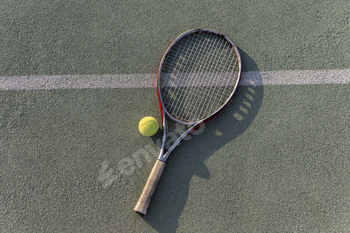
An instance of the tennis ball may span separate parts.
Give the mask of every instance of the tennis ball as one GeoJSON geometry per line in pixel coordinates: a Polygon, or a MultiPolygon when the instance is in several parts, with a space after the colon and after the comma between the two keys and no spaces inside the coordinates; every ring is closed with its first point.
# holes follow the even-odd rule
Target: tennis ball
{"type": "Polygon", "coordinates": [[[158,129],[159,128],[158,123],[156,119],[150,116],[148,116],[141,119],[141,121],[139,123],[139,131],[145,136],[152,136],[157,133],[158,129]]]}

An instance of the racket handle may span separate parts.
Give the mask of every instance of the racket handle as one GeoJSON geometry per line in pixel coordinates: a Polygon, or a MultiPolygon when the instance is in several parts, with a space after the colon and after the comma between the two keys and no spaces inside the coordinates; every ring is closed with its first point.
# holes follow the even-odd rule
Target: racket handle
{"type": "Polygon", "coordinates": [[[140,214],[145,215],[151,199],[152,195],[155,190],[157,184],[162,174],[163,170],[165,166],[165,162],[158,160],[157,160],[153,168],[145,186],[141,195],[134,209],[134,211],[140,214]]]}

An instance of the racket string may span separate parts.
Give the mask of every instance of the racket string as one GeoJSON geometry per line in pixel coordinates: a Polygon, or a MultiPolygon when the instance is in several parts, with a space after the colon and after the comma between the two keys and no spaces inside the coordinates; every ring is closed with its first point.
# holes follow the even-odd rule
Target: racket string
{"type": "MultiPolygon", "coordinates": [[[[237,67],[237,59],[233,59],[234,60],[230,59],[232,60],[228,60],[226,61],[230,61],[231,64],[230,65],[233,63],[234,63],[234,66],[232,67],[237,67]]],[[[221,97],[218,99],[226,98],[225,96],[224,98],[224,93],[222,93],[221,97]]],[[[217,108],[218,108],[222,105],[218,103],[217,103],[216,109],[217,108]]],[[[227,82],[230,80],[227,80],[226,86],[231,85],[227,82]]],[[[237,73],[237,71],[235,72],[237,75],[236,75],[238,79],[238,71],[237,73]]],[[[236,58],[236,54],[235,53],[235,58],[236,58]]]]}
{"type": "MultiPolygon", "coordinates": [[[[174,62],[176,62],[176,60],[178,53],[182,51],[181,48],[184,47],[183,43],[181,43],[177,45],[179,46],[172,48],[174,49],[172,50],[177,52],[174,54],[169,54],[167,58],[167,61],[171,61],[171,63],[170,64],[166,63],[165,62],[164,69],[167,72],[165,73],[169,73],[173,74],[174,72],[172,71],[175,71],[170,69],[174,69],[174,62]],[[174,58],[171,58],[172,57],[174,58]],[[170,68],[167,68],[168,67],[170,68]]],[[[184,41],[186,41],[185,46],[187,43],[187,38],[184,38],[184,41]]],[[[177,84],[175,85],[173,85],[171,86],[175,88],[177,84]]],[[[168,81],[168,79],[165,79],[165,81],[168,81]]],[[[181,57],[183,57],[182,54],[181,57]]],[[[175,79],[178,80],[178,78],[175,79]]]]}
{"type": "MultiPolygon", "coordinates": [[[[227,96],[223,101],[222,97],[225,93],[225,89],[217,87],[216,83],[218,83],[218,79],[221,78],[220,80],[223,81],[222,77],[219,77],[219,71],[227,71],[222,69],[224,64],[222,62],[216,63],[215,61],[222,57],[223,55],[226,51],[225,49],[221,50],[216,50],[215,52],[215,56],[212,56],[208,65],[209,67],[213,67],[213,71],[217,71],[213,73],[212,78],[209,82],[208,85],[210,89],[208,90],[206,94],[206,98],[210,98],[212,99],[207,99],[207,104],[204,104],[199,115],[204,114],[215,111],[217,106],[213,106],[215,102],[218,106],[221,106],[229,96],[229,93],[227,96]],[[215,65],[220,64],[222,65],[219,68],[215,65]],[[220,53],[217,51],[221,51],[220,53]]],[[[214,48],[217,47],[223,48],[224,46],[225,41],[215,41],[215,44],[213,44],[214,48]]],[[[227,81],[230,79],[226,79],[227,81]]]]}
{"type": "MultiPolygon", "coordinates": [[[[172,104],[172,102],[168,102],[164,100],[164,104],[167,106],[170,106],[171,104],[172,108],[179,108],[177,109],[182,110],[177,106],[172,104]]],[[[226,99],[229,97],[229,94],[224,92],[223,91],[222,95],[219,96],[221,97],[225,94],[227,95],[223,97],[226,99]]],[[[203,102],[208,101],[208,100],[201,96],[196,96],[203,101],[203,102]]],[[[185,103],[180,101],[180,100],[176,101],[182,105],[185,103]]],[[[214,93],[213,95],[217,96],[218,98],[219,94],[220,93],[214,93]]],[[[201,108],[197,108],[195,109],[202,110],[201,108]]],[[[196,108],[194,107],[196,106],[192,105],[193,108],[196,108]]],[[[178,95],[177,97],[182,97],[178,95]]]]}
{"type": "MultiPolygon", "coordinates": [[[[174,98],[175,101],[168,106],[172,106],[180,111],[173,112],[173,115],[180,116],[184,115],[185,111],[188,112],[194,112],[189,109],[188,110],[188,106],[191,106],[195,108],[191,102],[190,101],[194,98],[189,98],[189,92],[190,88],[185,88],[179,89],[182,91],[175,91],[175,87],[178,86],[194,86],[198,85],[197,83],[197,79],[193,78],[193,74],[192,77],[188,77],[187,79],[179,79],[183,81],[177,85],[175,85],[173,89],[170,89],[171,92],[175,92],[176,96],[182,98],[174,98]],[[181,108],[178,106],[187,106],[187,109],[183,107],[181,108]],[[179,100],[183,99],[186,101],[181,101],[179,100]],[[187,81],[190,80],[190,82],[187,81]]],[[[200,62],[196,58],[196,56],[191,56],[191,54],[196,54],[198,49],[198,47],[202,47],[206,46],[201,42],[199,44],[195,37],[189,37],[188,40],[184,40],[184,45],[180,44],[178,50],[185,49],[188,43],[188,41],[191,41],[189,42],[195,46],[192,46],[191,50],[187,49],[186,51],[183,55],[185,61],[189,64],[191,64],[190,69],[186,72],[189,73],[194,74],[195,72],[192,67],[198,67],[197,63],[200,62]]],[[[194,117],[186,116],[187,120],[194,117]]],[[[182,74],[186,71],[180,70],[182,74]]]]}
{"type": "MultiPolygon", "coordinates": [[[[185,94],[185,98],[187,101],[186,106],[190,106],[190,109],[183,108],[181,113],[180,111],[180,115],[185,115],[187,111],[187,113],[189,113],[187,117],[189,120],[196,121],[201,118],[200,113],[202,109],[199,105],[202,102],[198,100],[198,98],[203,96],[203,93],[196,91],[196,88],[187,88],[185,94]],[[199,111],[194,111],[194,109],[196,109],[199,111]]],[[[200,57],[203,53],[203,56],[196,59],[195,60],[196,56],[192,56],[192,60],[196,61],[195,62],[193,67],[192,65],[190,72],[193,74],[191,79],[192,81],[191,85],[196,86],[198,86],[200,82],[199,75],[200,77],[200,71],[203,70],[203,64],[207,63],[208,57],[209,56],[205,56],[207,52],[206,49],[207,48],[211,47],[213,42],[211,41],[209,42],[205,40],[201,43],[198,43],[201,41],[195,41],[196,46],[195,49],[195,53],[197,53],[197,51],[204,51],[200,54],[200,57]],[[205,60],[202,59],[205,58],[205,60]]],[[[205,102],[205,98],[201,98],[204,99],[205,102]]]]}
{"type": "MultiPolygon", "coordinates": [[[[201,117],[203,110],[203,108],[195,107],[197,106],[192,104],[192,108],[191,112],[192,112],[196,113],[189,117],[191,118],[198,118],[199,115],[201,117]],[[196,109],[196,111],[192,111],[195,109],[196,109]]],[[[198,94],[197,88],[196,88],[192,90],[191,95],[195,95],[200,98],[203,99],[205,99],[200,97],[204,95],[201,93],[198,94]]],[[[217,95],[213,95],[214,99],[215,99],[219,98],[219,94],[215,94],[217,95]]],[[[174,108],[177,108],[179,110],[181,110],[181,108],[178,108],[176,107],[178,106],[174,106],[174,108]]],[[[183,105],[184,103],[182,102],[178,102],[183,105]]],[[[221,95],[222,96],[224,95],[224,91],[221,95]]],[[[210,106],[207,104],[203,106],[210,106]]],[[[179,113],[178,110],[177,113],[179,113]]],[[[212,86],[211,84],[210,86],[212,86]]],[[[202,87],[201,89],[203,89],[202,87]]],[[[197,101],[198,103],[198,100],[197,101]]]]}
{"type": "MultiPolygon", "coordinates": [[[[210,96],[211,100],[210,98],[209,100],[205,110],[203,108],[204,112],[204,113],[213,111],[211,107],[208,105],[212,104],[213,107],[214,102],[215,102],[221,105],[222,103],[223,105],[222,101],[219,101],[220,99],[215,98],[218,97],[218,93],[219,93],[217,89],[218,89],[216,85],[211,85],[217,83],[217,79],[218,77],[217,73],[215,74],[211,80],[211,83],[209,84],[210,88],[210,89],[207,93],[207,98],[208,96],[209,98],[209,94],[214,93],[210,96]],[[215,101],[213,101],[213,97],[214,97],[215,101]]],[[[207,66],[211,66],[214,65],[213,71],[219,71],[222,69],[217,69],[216,65],[221,64],[223,63],[217,63],[213,62],[216,61],[218,57],[222,57],[222,53],[226,50],[215,50],[215,58],[214,55],[210,61],[210,64],[207,66]],[[218,51],[221,51],[219,55],[218,51]]],[[[221,44],[220,41],[218,41],[219,43],[217,47],[224,47],[223,42],[224,44],[223,40],[221,44]]]]}
{"type": "MultiPolygon", "coordinates": [[[[216,41],[217,38],[214,37],[210,44],[206,47],[206,51],[203,53],[207,54],[206,56],[206,60],[202,63],[201,67],[198,67],[199,71],[200,70],[204,69],[206,72],[209,67],[209,71],[211,71],[213,60],[214,59],[216,58],[217,54],[213,54],[213,52],[217,52],[213,49],[215,49],[216,41]],[[202,67],[205,65],[203,64],[208,64],[207,67],[202,67]]],[[[199,93],[199,95],[194,92],[193,91],[192,95],[196,94],[197,97],[198,95],[202,96],[207,100],[203,103],[198,102],[200,101],[196,101],[196,105],[202,104],[202,108],[201,108],[200,112],[197,113],[198,117],[202,117],[202,114],[206,115],[206,111],[204,109],[205,106],[209,106],[211,100],[209,99],[208,98],[213,88],[212,84],[216,82],[215,81],[214,79],[209,79],[207,83],[209,90],[204,90],[203,93],[199,93]]],[[[197,81],[199,81],[199,76],[201,75],[197,73],[197,81]]],[[[194,111],[191,117],[195,118],[194,113],[194,111]]],[[[215,68],[213,70],[215,73],[215,68]]],[[[213,34],[210,35],[213,37],[213,34]]]]}
{"type": "Polygon", "coordinates": [[[194,34],[184,38],[175,45],[171,52],[167,55],[161,75],[161,93],[164,106],[166,110],[177,118],[184,119],[187,121],[203,119],[208,116],[225,103],[227,98],[231,95],[232,89],[235,84],[238,77],[238,71],[233,63],[237,63],[237,57],[231,45],[223,39],[211,33],[202,33],[200,34],[194,34]]]}
{"type": "MultiPolygon", "coordinates": [[[[187,64],[185,67],[188,67],[188,64],[194,64],[192,63],[196,62],[195,57],[196,56],[191,56],[191,54],[196,54],[197,47],[201,45],[203,43],[197,43],[194,36],[190,37],[187,38],[189,39],[184,40],[185,44],[184,45],[180,44],[179,49],[186,49],[186,51],[183,56],[185,61],[187,64]],[[186,48],[188,43],[188,40],[190,44],[195,45],[191,47],[191,50],[186,48]],[[188,59],[190,58],[191,60],[188,59]]],[[[190,103],[187,102],[191,99],[187,98],[188,94],[188,89],[182,87],[181,92],[177,92],[177,95],[182,96],[185,101],[180,101],[180,98],[176,98],[177,102],[173,105],[179,110],[178,112],[174,112],[175,115],[179,115],[180,117],[184,113],[180,111],[184,109],[185,108],[181,108],[177,107],[181,104],[183,106],[190,106],[190,103]]],[[[189,79],[179,79],[182,80],[182,81],[179,86],[185,85],[194,86],[196,85],[195,81],[197,81],[194,79],[189,77],[189,79]],[[189,84],[188,80],[190,80],[189,84]]],[[[192,66],[191,66],[187,73],[193,73],[192,66]]],[[[182,68],[181,73],[185,72],[182,68]]]]}
{"type": "MultiPolygon", "coordinates": [[[[186,92],[188,93],[188,97],[191,101],[190,106],[197,106],[198,111],[189,111],[190,115],[187,118],[197,120],[203,118],[207,115],[207,111],[203,111],[205,106],[209,106],[210,98],[208,101],[208,93],[209,95],[213,87],[212,83],[213,84],[215,80],[211,79],[205,79],[208,81],[203,85],[207,88],[192,88],[190,92],[186,92]],[[203,102],[197,100],[200,98],[203,99],[203,102]]],[[[198,59],[201,63],[193,72],[194,74],[195,86],[198,86],[203,79],[203,76],[210,76],[206,72],[211,70],[215,71],[216,68],[212,69],[212,61],[214,57],[215,59],[217,54],[213,54],[215,48],[217,43],[216,38],[213,34],[209,34],[210,41],[207,41],[201,45],[201,46],[198,50],[202,51],[204,59],[198,59]],[[200,72],[203,70],[204,72],[200,72]]]]}
{"type": "MultiPolygon", "coordinates": [[[[216,93],[221,96],[216,99],[214,100],[216,101],[210,101],[210,102],[212,105],[213,106],[209,109],[217,109],[224,104],[220,101],[217,100],[224,100],[228,99],[223,95],[226,94],[226,90],[225,90],[221,92],[221,95],[219,94],[220,92],[215,91],[214,93],[216,93]],[[215,103],[215,107],[214,105],[215,103]]],[[[232,61],[237,61],[237,59],[224,59],[224,62],[217,63],[215,64],[220,64],[221,67],[231,67],[232,61]],[[231,63],[227,66],[226,66],[229,61],[231,63]]],[[[223,49],[220,55],[223,53],[228,52],[231,54],[233,51],[234,53],[233,49],[229,48],[231,49],[228,51],[223,49]]],[[[230,85],[229,80],[230,82],[230,79],[226,79],[226,82],[224,86],[226,87],[230,85]]],[[[216,74],[215,79],[219,77],[216,74]]],[[[233,54],[234,56],[234,58],[236,58],[235,54],[233,54]]],[[[220,80],[224,81],[223,79],[220,80]]],[[[228,95],[230,94],[229,92],[228,95]]],[[[224,56],[220,56],[222,57],[224,56]]],[[[220,68],[219,70],[221,70],[220,68]]]]}

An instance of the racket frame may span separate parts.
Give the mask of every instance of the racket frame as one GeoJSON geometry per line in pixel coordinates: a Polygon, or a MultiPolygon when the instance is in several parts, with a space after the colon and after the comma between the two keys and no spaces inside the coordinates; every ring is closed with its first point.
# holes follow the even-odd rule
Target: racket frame
{"type": "Polygon", "coordinates": [[[241,79],[241,58],[238,50],[234,43],[230,39],[224,35],[216,31],[209,29],[196,29],[185,32],[176,38],[170,45],[164,54],[158,69],[157,80],[157,92],[160,105],[162,120],[163,131],[162,144],[159,156],[151,172],[146,184],[138,201],[134,209],[134,211],[140,214],[145,215],[150,202],[152,196],[157,184],[161,176],[167,159],[169,155],[173,150],[180,142],[182,140],[194,130],[201,126],[203,124],[217,115],[227,106],[232,99],[241,79]],[[209,116],[196,122],[183,122],[171,116],[164,106],[164,104],[161,95],[161,88],[160,79],[163,65],[166,57],[176,43],[184,37],[193,33],[212,33],[224,38],[228,42],[230,43],[232,48],[236,54],[237,63],[238,67],[238,76],[233,89],[229,97],[222,106],[209,116]],[[171,119],[178,123],[190,126],[188,130],[181,135],[170,147],[164,155],[167,134],[166,121],[166,114],[171,119]]]}
{"type": "Polygon", "coordinates": [[[157,78],[157,91],[160,108],[162,119],[163,135],[162,140],[162,144],[160,152],[158,159],[165,162],[170,154],[181,141],[194,130],[198,128],[198,127],[216,116],[230,103],[239,84],[241,77],[242,68],[241,59],[238,49],[231,39],[230,39],[225,35],[217,31],[210,29],[200,28],[187,31],[178,36],[169,46],[165,52],[163,56],[158,69],[157,78]],[[221,37],[229,43],[236,54],[237,63],[238,69],[238,77],[236,81],[235,85],[229,97],[224,104],[220,107],[213,113],[209,116],[196,122],[187,122],[181,121],[172,116],[166,109],[163,102],[161,95],[161,86],[160,79],[162,71],[163,66],[167,56],[177,42],[183,38],[189,35],[195,33],[211,33],[221,37]],[[167,151],[168,152],[164,153],[165,149],[166,137],[167,132],[166,123],[166,115],[172,120],[178,123],[185,125],[191,126],[188,130],[183,133],[172,145],[167,151]]]}

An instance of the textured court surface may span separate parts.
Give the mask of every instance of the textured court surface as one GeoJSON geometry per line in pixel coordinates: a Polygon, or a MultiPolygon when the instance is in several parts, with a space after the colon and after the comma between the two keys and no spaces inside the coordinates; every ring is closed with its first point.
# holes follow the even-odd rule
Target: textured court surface
{"type": "MultiPolygon", "coordinates": [[[[0,228],[2,232],[267,232],[350,232],[350,127],[350,84],[350,35],[349,28],[350,6],[347,1],[271,1],[267,0],[235,1],[124,1],[2,1],[0,6],[0,228]],[[244,79],[229,107],[221,114],[181,144],[170,157],[146,217],[141,217],[132,211],[156,159],[161,132],[151,138],[142,136],[138,131],[138,121],[148,114],[160,120],[155,85],[155,76],[161,58],[168,45],[183,31],[200,27],[218,30],[229,36],[239,48],[242,56],[244,79]]],[[[184,130],[181,126],[172,125],[170,138],[184,130]]]]}

